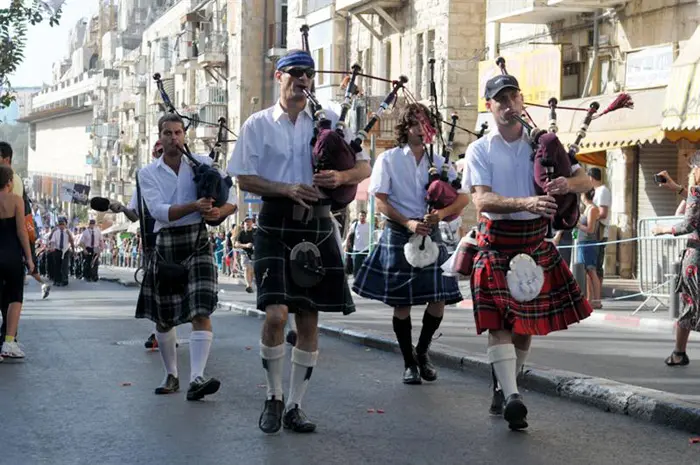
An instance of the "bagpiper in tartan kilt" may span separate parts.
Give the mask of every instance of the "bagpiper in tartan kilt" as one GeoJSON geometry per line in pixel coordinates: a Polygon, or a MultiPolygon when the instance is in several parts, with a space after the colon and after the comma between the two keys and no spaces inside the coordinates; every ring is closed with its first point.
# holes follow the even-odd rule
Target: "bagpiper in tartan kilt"
{"type": "Polygon", "coordinates": [[[314,207],[316,213],[325,208],[326,215],[316,215],[307,222],[293,217],[294,203],[278,199],[265,201],[258,217],[258,227],[254,236],[255,257],[254,262],[254,269],[257,288],[257,308],[263,311],[270,305],[280,304],[288,306],[289,312],[295,312],[299,309],[324,312],[341,312],[346,315],[354,312],[355,308],[346,277],[340,249],[335,237],[335,233],[329,206],[314,207]],[[299,287],[292,278],[290,254],[291,249],[302,241],[314,244],[319,250],[325,274],[318,284],[311,287],[299,287]]]}
{"type": "Polygon", "coordinates": [[[436,262],[423,268],[412,267],[407,261],[404,254],[404,246],[412,235],[409,230],[392,221],[387,221],[387,226],[383,231],[378,243],[364,262],[356,276],[353,285],[353,291],[363,297],[380,301],[392,307],[405,307],[443,301],[448,305],[460,302],[462,298],[456,278],[443,277],[440,266],[448,259],[448,253],[437,227],[430,238],[439,246],[439,255],[436,262]]]}
{"type": "Polygon", "coordinates": [[[161,229],[157,236],[155,250],[151,259],[147,263],[136,312],[136,318],[148,318],[162,328],[170,328],[190,322],[197,316],[209,317],[214,311],[218,303],[217,287],[218,277],[204,224],[201,222],[196,224],[161,229]],[[160,290],[159,267],[161,263],[175,264],[182,263],[187,268],[187,285],[184,292],[174,294],[160,290]]]}
{"type": "Polygon", "coordinates": [[[544,218],[524,221],[512,220],[493,220],[481,218],[477,238],[479,249],[475,255],[471,281],[471,287],[476,328],[478,335],[487,330],[511,330],[514,334],[545,335],[553,331],[564,330],[571,324],[579,322],[592,314],[592,308],[583,295],[571,272],[554,245],[544,240],[547,233],[548,223],[544,218]],[[539,295],[531,301],[519,302],[514,299],[508,288],[506,276],[511,258],[521,252],[530,255],[538,266],[542,267],[544,274],[544,285],[539,295]]]}

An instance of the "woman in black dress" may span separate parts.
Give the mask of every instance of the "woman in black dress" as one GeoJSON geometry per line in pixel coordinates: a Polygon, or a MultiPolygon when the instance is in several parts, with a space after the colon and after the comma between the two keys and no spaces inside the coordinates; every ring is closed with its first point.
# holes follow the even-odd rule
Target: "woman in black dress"
{"type": "Polygon", "coordinates": [[[23,299],[25,262],[31,274],[35,272],[24,215],[24,203],[22,198],[12,193],[13,181],[13,172],[11,167],[2,165],[0,169],[0,284],[2,297],[5,304],[9,304],[7,316],[6,333],[0,352],[0,358],[21,358],[25,356],[15,339],[17,331],[23,299]]]}

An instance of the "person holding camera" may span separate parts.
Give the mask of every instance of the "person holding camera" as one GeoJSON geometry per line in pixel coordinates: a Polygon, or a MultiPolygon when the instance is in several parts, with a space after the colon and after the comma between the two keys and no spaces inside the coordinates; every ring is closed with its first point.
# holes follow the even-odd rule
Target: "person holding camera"
{"type": "Polygon", "coordinates": [[[674,192],[678,195],[682,197],[682,199],[677,208],[674,214],[676,216],[681,216],[685,214],[686,206],[686,198],[688,194],[687,188],[676,183],[665,169],[652,177],[659,187],[665,188],[674,192]]]}
{"type": "Polygon", "coordinates": [[[686,353],[688,339],[691,331],[700,331],[700,306],[698,300],[700,296],[700,281],[698,277],[698,268],[700,264],[700,150],[692,156],[690,162],[691,170],[687,189],[679,185],[664,170],[654,176],[654,180],[662,187],[672,190],[681,195],[687,193],[684,208],[684,219],[676,225],[670,226],[657,225],[651,230],[654,236],[668,234],[679,236],[691,233],[681,259],[681,270],[678,286],[676,291],[680,293],[680,315],[676,323],[675,346],[672,354],[665,359],[666,366],[683,366],[688,365],[690,361],[686,353]]]}

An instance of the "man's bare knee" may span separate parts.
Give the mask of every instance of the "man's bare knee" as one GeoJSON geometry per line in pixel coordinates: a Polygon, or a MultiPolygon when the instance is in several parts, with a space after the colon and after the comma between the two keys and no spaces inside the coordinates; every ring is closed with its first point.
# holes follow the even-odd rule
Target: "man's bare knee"
{"type": "Polygon", "coordinates": [[[287,323],[288,315],[288,307],[285,305],[268,305],[265,310],[266,315],[265,324],[269,329],[276,331],[282,331],[287,323]]]}
{"type": "Polygon", "coordinates": [[[411,307],[409,306],[407,307],[395,307],[394,310],[394,317],[395,317],[401,320],[407,319],[410,315],[411,307]]]}
{"type": "Polygon", "coordinates": [[[489,330],[488,342],[489,346],[505,344],[513,344],[513,336],[510,330],[489,330]]]}

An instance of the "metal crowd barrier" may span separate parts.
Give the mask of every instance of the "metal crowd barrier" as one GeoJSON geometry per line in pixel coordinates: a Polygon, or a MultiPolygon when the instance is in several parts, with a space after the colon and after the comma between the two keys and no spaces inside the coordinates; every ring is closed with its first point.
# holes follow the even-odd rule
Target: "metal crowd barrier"
{"type": "Polygon", "coordinates": [[[669,307],[675,281],[675,264],[681,260],[681,255],[686,246],[688,235],[678,236],[665,235],[654,237],[651,232],[654,226],[659,225],[667,226],[677,224],[683,220],[683,216],[663,216],[665,217],[643,218],[638,221],[637,271],[640,293],[647,299],[633,312],[633,316],[650,302],[655,303],[654,312],[662,306],[669,307]]]}

